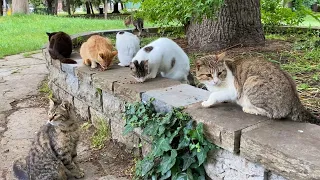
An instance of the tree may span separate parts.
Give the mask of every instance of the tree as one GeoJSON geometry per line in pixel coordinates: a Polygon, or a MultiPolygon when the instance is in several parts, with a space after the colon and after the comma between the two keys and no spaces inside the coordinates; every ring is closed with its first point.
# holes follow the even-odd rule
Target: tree
{"type": "Polygon", "coordinates": [[[112,13],[120,13],[119,10],[118,6],[119,2],[117,1],[115,1],[113,5],[114,9],[112,13]]]}
{"type": "Polygon", "coordinates": [[[3,0],[0,0],[0,16],[3,16],[3,0]]]}
{"type": "MultiPolygon", "coordinates": [[[[147,18],[160,26],[173,24],[171,22],[179,23],[185,27],[189,47],[196,48],[207,51],[212,50],[217,50],[232,46],[236,44],[251,45],[263,45],[265,40],[261,21],[260,6],[260,0],[189,0],[148,0],[141,3],[141,11],[138,11],[137,16],[147,18]]],[[[137,2],[136,0],[132,2],[137,2]]]]}
{"type": "Polygon", "coordinates": [[[216,19],[212,19],[204,18],[200,23],[195,21],[191,21],[189,25],[187,25],[186,29],[186,33],[189,47],[194,48],[200,49],[205,51],[216,50],[220,50],[237,44],[241,44],[245,46],[264,45],[265,39],[262,25],[261,21],[260,4],[260,0],[225,0],[223,5],[219,11],[216,19]]]}
{"type": "Polygon", "coordinates": [[[28,13],[29,6],[28,5],[28,0],[12,0],[12,12],[13,14],[17,13],[21,13],[26,14],[28,13]]]}

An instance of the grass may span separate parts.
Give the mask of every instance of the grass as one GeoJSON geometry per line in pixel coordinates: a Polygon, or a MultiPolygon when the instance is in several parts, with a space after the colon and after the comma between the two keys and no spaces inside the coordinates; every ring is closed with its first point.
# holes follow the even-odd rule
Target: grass
{"type": "Polygon", "coordinates": [[[42,81],[41,86],[40,84],[39,92],[47,94],[48,99],[49,98],[52,98],[53,97],[53,93],[51,89],[49,87],[48,83],[48,79],[44,79],[46,80],[42,81]]]}
{"type": "Polygon", "coordinates": [[[110,128],[107,124],[105,120],[97,118],[97,121],[96,130],[94,134],[91,139],[92,146],[95,148],[100,149],[104,147],[105,141],[109,139],[111,135],[110,128]]]}
{"type": "MultiPolygon", "coordinates": [[[[309,15],[307,15],[304,20],[304,22],[300,23],[299,26],[305,26],[310,27],[308,26],[313,27],[320,27],[320,22],[311,16],[309,15]]],[[[320,17],[319,14],[318,17],[320,17]]]]}
{"type": "MultiPolygon", "coordinates": [[[[93,19],[75,18],[52,16],[31,14],[29,15],[20,15],[6,16],[0,17],[0,59],[7,55],[17,54],[19,53],[32,51],[40,49],[44,44],[48,42],[48,38],[45,32],[63,31],[69,34],[74,34],[84,32],[101,30],[120,29],[126,28],[125,27],[122,20],[115,20],[93,19]]],[[[145,27],[152,26],[147,21],[145,27]]]]}

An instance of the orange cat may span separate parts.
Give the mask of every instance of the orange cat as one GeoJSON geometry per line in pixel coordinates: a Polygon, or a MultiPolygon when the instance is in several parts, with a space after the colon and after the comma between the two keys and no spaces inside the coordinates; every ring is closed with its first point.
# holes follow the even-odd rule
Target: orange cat
{"type": "Polygon", "coordinates": [[[110,66],[113,59],[116,54],[117,56],[117,51],[111,51],[113,50],[113,46],[110,40],[107,38],[97,35],[92,35],[87,41],[83,43],[80,49],[80,54],[83,60],[83,64],[90,66],[91,64],[91,68],[95,68],[97,67],[97,63],[100,64],[101,68],[102,71],[107,69],[110,66]]]}

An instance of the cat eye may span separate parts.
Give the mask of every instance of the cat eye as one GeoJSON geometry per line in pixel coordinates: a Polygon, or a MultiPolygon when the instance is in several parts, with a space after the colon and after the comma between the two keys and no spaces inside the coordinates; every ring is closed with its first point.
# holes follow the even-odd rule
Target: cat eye
{"type": "Polygon", "coordinates": [[[221,72],[219,72],[218,75],[219,76],[223,73],[221,72]]]}
{"type": "Polygon", "coordinates": [[[212,77],[212,75],[210,74],[206,74],[207,77],[212,77]]]}

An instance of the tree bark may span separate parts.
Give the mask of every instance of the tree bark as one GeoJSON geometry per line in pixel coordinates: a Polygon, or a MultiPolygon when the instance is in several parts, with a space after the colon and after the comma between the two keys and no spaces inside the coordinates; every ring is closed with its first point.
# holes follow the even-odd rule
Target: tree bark
{"type": "Polygon", "coordinates": [[[86,8],[86,10],[87,14],[91,14],[90,5],[91,4],[87,1],[85,2],[86,8]]]}
{"type": "Polygon", "coordinates": [[[71,15],[70,2],[70,0],[66,0],[66,6],[68,14],[71,15]]]}
{"type": "Polygon", "coordinates": [[[211,51],[220,50],[240,43],[245,46],[264,45],[265,39],[262,25],[261,21],[260,6],[260,0],[224,0],[225,3],[222,7],[215,20],[204,18],[202,22],[200,23],[193,21],[188,25],[186,27],[186,32],[188,43],[188,47],[196,49],[200,49],[204,51],[211,51]]]}
{"type": "Polygon", "coordinates": [[[107,0],[105,0],[104,5],[104,18],[107,19],[108,5],[108,4],[107,0]]]}
{"type": "Polygon", "coordinates": [[[120,13],[119,10],[118,6],[118,2],[115,2],[114,5],[114,9],[112,13],[120,13]]]}
{"type": "Polygon", "coordinates": [[[55,0],[47,0],[46,3],[47,1],[47,6],[48,10],[47,8],[48,14],[53,15],[54,13],[53,5],[54,1],[55,0]]]}
{"type": "Polygon", "coordinates": [[[92,4],[92,2],[90,2],[91,15],[92,13],[94,16],[94,10],[92,4]]]}
{"type": "Polygon", "coordinates": [[[3,0],[0,0],[0,16],[3,16],[3,0]]]}
{"type": "Polygon", "coordinates": [[[12,0],[12,14],[19,13],[27,14],[28,12],[29,7],[28,4],[28,0],[12,0]]]}

